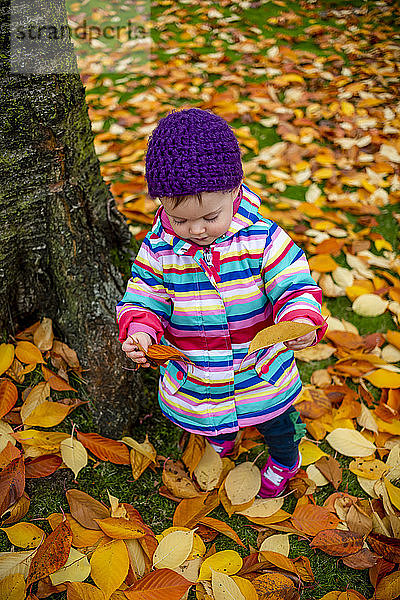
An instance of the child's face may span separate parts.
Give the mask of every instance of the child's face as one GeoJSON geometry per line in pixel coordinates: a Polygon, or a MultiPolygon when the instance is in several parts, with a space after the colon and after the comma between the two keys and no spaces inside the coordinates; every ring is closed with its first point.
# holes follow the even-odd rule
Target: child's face
{"type": "Polygon", "coordinates": [[[179,237],[186,239],[200,245],[209,245],[228,230],[233,216],[233,203],[239,191],[240,185],[237,189],[231,192],[202,192],[202,204],[200,204],[196,196],[192,196],[173,209],[174,203],[171,199],[161,199],[162,203],[167,214],[172,228],[179,237]]]}

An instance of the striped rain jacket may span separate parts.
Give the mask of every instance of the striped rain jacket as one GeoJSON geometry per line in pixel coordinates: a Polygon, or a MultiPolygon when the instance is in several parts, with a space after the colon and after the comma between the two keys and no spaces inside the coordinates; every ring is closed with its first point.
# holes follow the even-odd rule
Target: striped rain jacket
{"type": "Polygon", "coordinates": [[[324,325],[317,332],[314,344],[322,338],[327,328],[320,311],[322,292],[311,277],[305,254],[276,223],[259,215],[260,198],[243,184],[239,205],[227,232],[206,249],[167,232],[162,206],[157,211],[152,229],[145,238],[132,267],[132,275],[125,294],[117,306],[117,319],[122,343],[129,334],[140,331],[147,332],[159,343],[176,347],[188,356],[194,364],[170,360],[165,367],[160,367],[159,402],[164,415],[187,431],[208,436],[225,434],[272,419],[287,410],[301,392],[302,387],[293,353],[282,342],[261,350],[245,358],[250,342],[260,330],[277,322],[308,318],[312,323],[324,325]]]}

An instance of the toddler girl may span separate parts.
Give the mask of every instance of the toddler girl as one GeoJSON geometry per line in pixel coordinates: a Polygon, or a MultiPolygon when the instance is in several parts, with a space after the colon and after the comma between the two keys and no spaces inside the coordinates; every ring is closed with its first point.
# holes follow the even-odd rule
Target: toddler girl
{"type": "Polygon", "coordinates": [[[305,430],[298,413],[292,406],[302,387],[292,351],[316,344],[322,338],[327,327],[320,311],[322,292],[311,277],[304,253],[277,224],[259,215],[260,198],[242,183],[243,173],[239,146],[232,130],[222,118],[208,111],[193,108],[173,112],[161,120],[149,139],[146,161],[146,178],[150,197],[159,198],[162,204],[157,211],[151,231],[147,234],[135,259],[125,295],[116,307],[123,351],[134,361],[147,368],[148,362],[133,340],[140,343],[145,350],[154,342],[176,347],[191,359],[193,364],[172,360],[160,368],[159,401],[163,414],[183,429],[204,436],[221,456],[231,454],[238,429],[256,425],[269,448],[269,457],[262,471],[261,497],[272,497],[281,494],[290,478],[299,470],[301,459],[297,448],[305,430]],[[285,343],[278,343],[246,357],[250,342],[261,329],[282,321],[300,321],[324,326],[314,332],[285,343]]]}

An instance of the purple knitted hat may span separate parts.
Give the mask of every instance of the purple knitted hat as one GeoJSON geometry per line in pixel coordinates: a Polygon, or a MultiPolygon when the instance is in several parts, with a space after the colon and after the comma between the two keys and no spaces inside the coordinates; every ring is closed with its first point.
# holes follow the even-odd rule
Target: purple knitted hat
{"type": "Polygon", "coordinates": [[[226,191],[235,189],[241,182],[243,175],[240,149],[232,129],[224,119],[208,111],[194,108],[172,112],[160,120],[149,139],[146,157],[146,178],[150,197],[170,197],[180,195],[193,195],[199,192],[226,191]]]}

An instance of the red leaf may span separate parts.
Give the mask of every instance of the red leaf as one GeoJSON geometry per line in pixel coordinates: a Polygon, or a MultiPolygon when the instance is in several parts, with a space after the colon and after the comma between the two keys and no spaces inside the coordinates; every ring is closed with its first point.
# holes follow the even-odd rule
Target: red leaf
{"type": "Polygon", "coordinates": [[[57,470],[61,464],[63,460],[58,455],[46,455],[40,456],[32,460],[25,462],[25,478],[37,478],[49,476],[57,470]]]}
{"type": "Polygon", "coordinates": [[[22,457],[13,459],[10,464],[5,467],[0,474],[0,514],[2,514],[22,496],[25,488],[25,474],[24,461],[22,457]]]}
{"type": "Polygon", "coordinates": [[[115,464],[123,464],[130,465],[129,449],[123,443],[109,438],[106,438],[95,433],[85,433],[77,432],[77,439],[91,452],[99,459],[105,461],[109,461],[115,464]]]}

